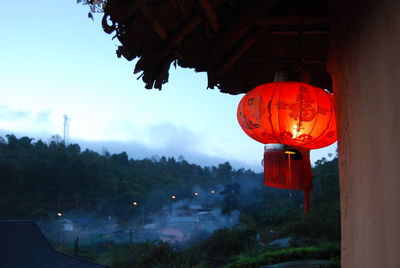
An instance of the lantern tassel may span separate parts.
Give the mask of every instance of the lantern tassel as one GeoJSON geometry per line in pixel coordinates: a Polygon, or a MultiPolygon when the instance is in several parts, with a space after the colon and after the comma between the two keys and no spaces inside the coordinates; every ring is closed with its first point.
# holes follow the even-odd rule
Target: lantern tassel
{"type": "Polygon", "coordinates": [[[287,164],[283,153],[279,151],[271,151],[269,152],[265,152],[264,157],[264,185],[280,188],[285,188],[286,184],[287,184],[286,180],[286,176],[287,164]]]}
{"type": "Polygon", "coordinates": [[[265,145],[264,154],[264,185],[283,189],[294,190],[299,190],[304,191],[304,209],[307,215],[309,214],[310,208],[310,197],[312,189],[312,172],[309,157],[309,149],[298,147],[279,144],[270,144],[265,145]]]}

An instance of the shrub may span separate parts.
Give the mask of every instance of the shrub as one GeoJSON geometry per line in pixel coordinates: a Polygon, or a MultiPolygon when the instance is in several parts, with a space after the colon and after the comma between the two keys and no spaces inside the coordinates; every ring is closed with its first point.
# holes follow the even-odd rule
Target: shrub
{"type": "Polygon", "coordinates": [[[296,248],[280,250],[279,251],[267,252],[255,257],[250,257],[242,256],[236,261],[224,267],[225,268],[256,268],[262,265],[269,265],[277,263],[296,260],[313,259],[331,259],[340,256],[340,246],[335,244],[331,245],[328,245],[317,248],[316,247],[312,247],[296,248]]]}

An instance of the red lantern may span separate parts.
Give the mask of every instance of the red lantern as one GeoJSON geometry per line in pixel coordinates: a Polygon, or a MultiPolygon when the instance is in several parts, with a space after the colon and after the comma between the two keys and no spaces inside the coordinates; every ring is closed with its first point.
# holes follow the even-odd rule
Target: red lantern
{"type": "Polygon", "coordinates": [[[246,94],[239,103],[237,115],[240,126],[250,137],[266,145],[264,155],[264,185],[287,189],[300,190],[305,191],[305,211],[309,212],[310,193],[312,189],[312,176],[308,150],[321,148],[336,142],[336,124],[333,95],[323,89],[299,82],[273,82],[258,86],[246,94]]]}

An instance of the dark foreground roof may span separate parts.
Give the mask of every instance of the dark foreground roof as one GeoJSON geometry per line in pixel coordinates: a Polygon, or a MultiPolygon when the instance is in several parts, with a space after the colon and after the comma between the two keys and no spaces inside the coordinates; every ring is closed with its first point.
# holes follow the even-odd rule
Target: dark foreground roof
{"type": "Polygon", "coordinates": [[[34,221],[0,221],[0,267],[5,268],[101,268],[106,266],[104,266],[92,263],[70,256],[57,252],[46,239],[34,221]]]}

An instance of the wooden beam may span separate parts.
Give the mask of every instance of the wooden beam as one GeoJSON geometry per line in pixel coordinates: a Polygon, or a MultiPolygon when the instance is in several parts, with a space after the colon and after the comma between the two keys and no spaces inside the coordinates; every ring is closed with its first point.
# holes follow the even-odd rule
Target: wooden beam
{"type": "MultiPolygon", "coordinates": [[[[298,30],[291,31],[279,30],[268,30],[269,27],[276,24],[284,24],[291,23],[297,26],[301,23],[322,23],[326,24],[328,22],[328,18],[324,17],[310,17],[306,18],[298,16],[292,16],[287,18],[273,17],[268,20],[263,19],[263,24],[259,23],[256,18],[253,22],[256,24],[263,26],[254,33],[250,35],[246,38],[223,60],[223,64],[218,68],[215,74],[215,77],[219,77],[225,73],[252,45],[259,39],[262,34],[283,35],[298,35],[300,31],[298,30]]],[[[219,37],[219,42],[221,42],[220,40],[224,40],[229,44],[224,47],[229,49],[234,44],[228,42],[232,41],[236,41],[240,34],[228,34],[229,30],[224,33],[225,36],[219,37]]],[[[304,31],[303,29],[302,34],[312,34],[317,35],[324,34],[328,34],[328,30],[316,30],[304,31]]],[[[239,19],[239,21],[235,22],[231,28],[239,27],[240,23],[244,23],[246,27],[252,27],[252,23],[240,22],[243,19],[239,19]]],[[[263,11],[260,11],[259,15],[264,13],[267,8],[272,6],[267,6],[269,7],[264,7],[263,11]]],[[[225,49],[220,48],[219,52],[223,52],[225,49]]],[[[286,59],[282,59],[283,61],[287,61],[286,59]]],[[[245,14],[251,11],[246,11],[245,14]]],[[[253,10],[254,7],[250,9],[253,10]]]]}
{"type": "Polygon", "coordinates": [[[214,8],[210,3],[208,0],[197,0],[203,12],[206,17],[209,24],[212,30],[215,32],[219,29],[219,24],[218,19],[215,12],[214,8]]]}
{"type": "Polygon", "coordinates": [[[308,15],[304,16],[285,14],[277,14],[270,16],[258,20],[255,24],[262,26],[289,27],[298,26],[296,27],[311,25],[329,25],[329,16],[317,14],[318,15],[308,15]]]}
{"type": "Polygon", "coordinates": [[[174,48],[178,45],[185,39],[187,35],[193,31],[200,23],[202,21],[202,17],[198,16],[193,16],[188,20],[187,20],[174,36],[170,39],[167,42],[163,49],[165,53],[166,53],[173,48],[174,48]]]}
{"type": "Polygon", "coordinates": [[[233,52],[223,61],[223,65],[218,69],[216,73],[216,77],[220,76],[234,64],[248,49],[252,47],[255,42],[259,39],[265,29],[266,28],[262,28],[251,34],[241,42],[237,48],[233,50],[233,52]]]}
{"type": "Polygon", "coordinates": [[[173,57],[169,56],[174,48],[180,44],[182,40],[184,40],[188,34],[192,32],[198,25],[202,21],[202,17],[198,16],[193,16],[191,19],[187,20],[177,33],[168,39],[165,44],[160,46],[156,51],[140,58],[135,67],[135,73],[141,71],[145,72],[142,78],[146,84],[145,88],[150,89],[154,87],[161,90],[162,85],[168,78],[168,72],[170,65],[173,60],[173,57]]]}
{"type": "Polygon", "coordinates": [[[185,21],[186,20],[189,18],[189,14],[188,16],[187,12],[180,1],[181,0],[169,0],[169,2],[175,9],[179,10],[179,11],[185,21]]]}
{"type": "Polygon", "coordinates": [[[267,30],[262,32],[265,34],[276,35],[299,35],[300,33],[306,35],[325,35],[329,34],[329,31],[327,30],[307,30],[303,31],[297,30],[267,30]]]}
{"type": "MultiPolygon", "coordinates": [[[[260,61],[267,62],[273,64],[285,64],[290,63],[297,62],[300,60],[297,58],[288,58],[268,57],[264,57],[260,56],[260,57],[251,56],[247,56],[245,57],[241,57],[241,60],[248,61],[260,61]]],[[[320,58],[305,58],[302,62],[302,63],[311,64],[324,64],[326,61],[326,59],[320,58]]]]}
{"type": "MultiPolygon", "coordinates": [[[[185,39],[187,35],[191,33],[201,22],[204,18],[198,15],[194,15],[188,20],[187,20],[174,36],[169,40],[168,41],[164,48],[164,50],[168,51],[179,45],[179,43],[185,39]]],[[[218,5],[221,1],[222,0],[218,0],[213,2],[212,7],[213,8],[218,5]]]]}
{"type": "Polygon", "coordinates": [[[156,33],[157,33],[161,40],[167,40],[168,36],[168,34],[154,17],[148,10],[146,6],[143,3],[140,7],[140,10],[143,15],[152,27],[156,33]]]}
{"type": "Polygon", "coordinates": [[[144,0],[126,1],[108,0],[104,10],[104,13],[110,15],[112,20],[115,21],[119,20],[122,17],[131,17],[141,6],[144,2],[144,0]]]}
{"type": "MultiPolygon", "coordinates": [[[[153,86],[158,89],[161,89],[162,85],[166,80],[168,76],[168,72],[170,64],[173,60],[171,53],[190,33],[194,31],[197,26],[202,22],[203,18],[197,14],[193,14],[192,17],[185,21],[178,31],[172,36],[168,38],[164,44],[160,44],[159,49],[157,49],[155,53],[151,53],[147,56],[142,56],[137,63],[135,67],[135,73],[140,71],[144,71],[143,80],[146,84],[146,88],[152,88],[153,86]]],[[[219,4],[221,0],[215,0],[212,5],[215,6],[219,4]]]]}
{"type": "Polygon", "coordinates": [[[280,0],[252,0],[246,2],[248,7],[240,14],[236,18],[223,32],[216,36],[213,43],[215,48],[218,50],[225,51],[229,50],[231,47],[247,33],[249,29],[255,25],[257,21],[276,5],[280,0]]]}
{"type": "MultiPolygon", "coordinates": [[[[288,62],[295,62],[300,60],[297,58],[283,58],[275,57],[255,56],[245,56],[241,55],[240,59],[246,61],[265,61],[271,63],[279,63],[279,61],[288,62]]],[[[326,62],[326,58],[303,58],[305,59],[301,62],[312,64],[318,64],[326,62]]],[[[185,53],[185,56],[190,57],[206,57],[209,55],[206,53],[185,53]]]]}

